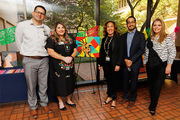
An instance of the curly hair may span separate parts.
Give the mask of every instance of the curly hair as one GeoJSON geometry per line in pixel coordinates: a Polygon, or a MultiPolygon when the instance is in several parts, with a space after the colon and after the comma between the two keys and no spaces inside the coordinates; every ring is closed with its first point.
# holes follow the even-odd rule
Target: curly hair
{"type": "Polygon", "coordinates": [[[65,25],[60,22],[56,22],[54,28],[53,34],[57,39],[58,37],[58,42],[67,40],[69,43],[72,39],[69,37],[68,32],[68,31],[65,25]],[[61,37],[57,34],[56,29],[59,24],[63,26],[65,29],[64,38],[59,38],[61,37]]]}
{"type": "Polygon", "coordinates": [[[152,26],[150,32],[150,38],[153,38],[155,35],[156,34],[153,30],[153,26],[156,21],[162,22],[161,23],[161,27],[162,25],[161,29],[160,34],[158,41],[160,44],[164,41],[167,36],[167,33],[165,31],[165,25],[164,21],[158,18],[153,21],[152,26]]]}
{"type": "Polygon", "coordinates": [[[103,36],[106,37],[108,35],[107,30],[107,24],[109,23],[113,23],[114,27],[114,34],[119,34],[117,30],[118,27],[117,26],[115,23],[116,22],[111,21],[107,21],[104,26],[103,32],[103,36]]]}

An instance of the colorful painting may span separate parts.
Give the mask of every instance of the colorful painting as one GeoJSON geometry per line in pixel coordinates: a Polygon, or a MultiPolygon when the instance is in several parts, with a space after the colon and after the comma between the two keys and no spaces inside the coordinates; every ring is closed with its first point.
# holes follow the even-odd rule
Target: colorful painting
{"type": "Polygon", "coordinates": [[[17,55],[15,51],[2,51],[2,63],[4,68],[16,67],[17,65],[17,55]]]}
{"type": "Polygon", "coordinates": [[[87,31],[86,32],[89,37],[93,37],[100,36],[98,34],[99,30],[99,26],[96,26],[92,28],[87,31]]]}
{"type": "Polygon", "coordinates": [[[100,37],[76,37],[77,50],[78,52],[77,57],[99,57],[100,43],[100,37]]]}

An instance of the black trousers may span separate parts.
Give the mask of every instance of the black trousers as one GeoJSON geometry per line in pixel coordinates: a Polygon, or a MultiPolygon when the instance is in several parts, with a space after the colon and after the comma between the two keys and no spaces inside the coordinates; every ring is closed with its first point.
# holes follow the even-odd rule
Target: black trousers
{"type": "Polygon", "coordinates": [[[118,83],[119,78],[118,75],[119,72],[114,71],[114,67],[113,67],[112,63],[105,63],[103,67],[104,73],[105,79],[106,77],[107,85],[107,93],[108,97],[112,97],[113,100],[116,100],[117,96],[118,85],[119,81],[118,83]]]}
{"type": "Polygon", "coordinates": [[[139,72],[139,68],[135,69],[131,69],[131,71],[128,71],[127,67],[126,66],[123,70],[123,92],[124,96],[123,94],[123,99],[129,99],[129,100],[134,102],[136,100],[137,96],[137,83],[139,72]],[[131,87],[131,94],[129,98],[129,93],[131,87]],[[129,81],[131,80],[131,85],[129,81]]]}
{"type": "Polygon", "coordinates": [[[150,99],[151,103],[150,101],[149,111],[150,110],[156,111],[155,110],[158,103],[158,100],[160,95],[161,89],[163,85],[165,78],[165,69],[167,64],[165,62],[165,65],[160,65],[156,67],[149,67],[147,63],[146,69],[147,71],[148,81],[149,85],[150,99]]]}

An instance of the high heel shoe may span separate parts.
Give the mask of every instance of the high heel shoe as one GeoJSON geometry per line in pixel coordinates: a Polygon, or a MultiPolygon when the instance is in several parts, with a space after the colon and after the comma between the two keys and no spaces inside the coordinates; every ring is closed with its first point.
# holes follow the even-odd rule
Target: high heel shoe
{"type": "Polygon", "coordinates": [[[67,101],[66,104],[72,107],[76,107],[76,104],[72,103],[74,104],[69,104],[67,101]]]}
{"type": "Polygon", "coordinates": [[[59,103],[58,105],[59,109],[63,111],[66,111],[67,110],[65,106],[62,108],[61,109],[59,103]]]}
{"type": "Polygon", "coordinates": [[[155,115],[155,111],[150,111],[150,113],[153,117],[155,115]]]}
{"type": "Polygon", "coordinates": [[[64,108],[59,108],[60,110],[65,111],[67,110],[66,107],[62,107],[64,108]]]}
{"type": "Polygon", "coordinates": [[[105,105],[111,102],[112,100],[112,99],[108,101],[107,102],[108,97],[103,103],[103,105],[105,105]]]}
{"type": "MultiPolygon", "coordinates": [[[[111,108],[116,108],[116,104],[112,105],[111,104],[111,108]]],[[[116,101],[114,100],[112,100],[112,103],[116,101]]]]}

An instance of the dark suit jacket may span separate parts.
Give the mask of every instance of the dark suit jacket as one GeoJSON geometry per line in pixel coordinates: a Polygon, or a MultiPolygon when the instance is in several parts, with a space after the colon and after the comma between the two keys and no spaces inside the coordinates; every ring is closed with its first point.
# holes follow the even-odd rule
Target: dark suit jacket
{"type": "Polygon", "coordinates": [[[143,54],[145,50],[145,38],[144,34],[136,30],[135,34],[134,35],[130,49],[130,57],[127,57],[127,33],[129,32],[127,32],[122,35],[121,34],[121,39],[123,39],[125,45],[124,50],[124,59],[130,59],[133,63],[131,67],[131,69],[137,69],[143,66],[142,57],[143,54]]]}
{"type": "MultiPolygon", "coordinates": [[[[114,68],[116,65],[120,66],[123,62],[124,48],[124,44],[123,40],[121,40],[119,35],[114,35],[112,42],[112,53],[110,57],[110,58],[112,62],[114,68]]],[[[105,52],[104,47],[104,43],[106,39],[106,38],[105,36],[102,40],[100,51],[100,55],[99,62],[100,66],[103,66],[105,62],[106,53],[105,52]]]]}

